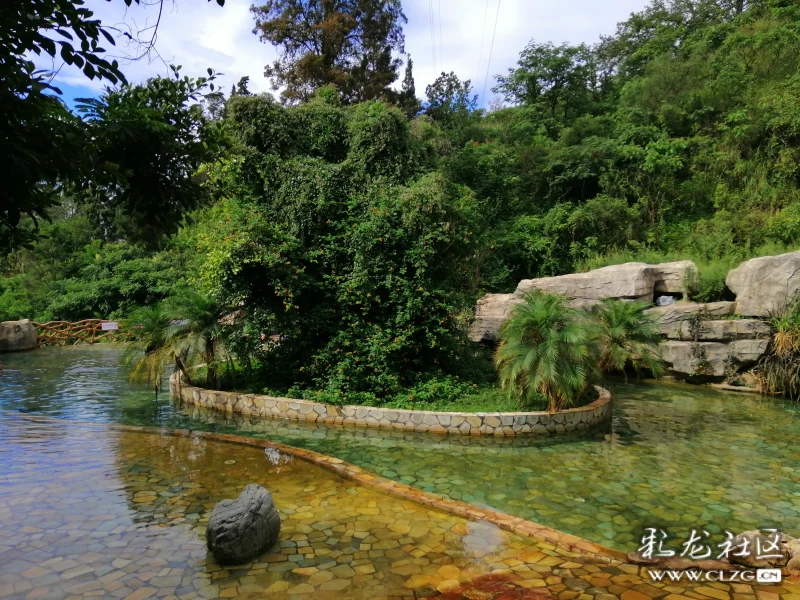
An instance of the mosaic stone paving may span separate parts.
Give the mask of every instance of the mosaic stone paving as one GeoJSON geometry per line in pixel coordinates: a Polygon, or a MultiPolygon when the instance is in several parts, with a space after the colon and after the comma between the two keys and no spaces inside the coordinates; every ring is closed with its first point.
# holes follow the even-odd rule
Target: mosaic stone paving
{"type": "Polygon", "coordinates": [[[662,526],[682,541],[690,528],[707,529],[720,538],[724,530],[741,531],[761,527],[779,527],[800,538],[800,459],[796,440],[800,439],[800,415],[797,404],[679,385],[616,385],[614,428],[593,438],[569,436],[548,440],[525,438],[469,438],[318,425],[246,418],[172,405],[163,393],[156,401],[152,393],[129,388],[119,364],[120,349],[107,346],[83,347],[47,349],[4,357],[7,372],[0,380],[0,408],[72,419],[219,431],[273,440],[335,456],[380,475],[455,499],[493,508],[627,552],[635,550],[644,526],[662,526]]]}
{"type": "Polygon", "coordinates": [[[362,488],[284,453],[200,439],[114,430],[101,425],[84,426],[56,421],[36,421],[0,412],[0,554],[0,599],[116,598],[136,600],[151,598],[344,598],[427,597],[506,600],[528,598],[667,600],[799,600],[800,585],[791,582],[770,586],[742,584],[668,584],[648,581],[636,566],[590,558],[504,532],[489,524],[470,522],[362,488]],[[278,546],[252,563],[223,569],[204,549],[204,525],[216,500],[234,495],[249,481],[270,487],[284,522],[278,546]]]}

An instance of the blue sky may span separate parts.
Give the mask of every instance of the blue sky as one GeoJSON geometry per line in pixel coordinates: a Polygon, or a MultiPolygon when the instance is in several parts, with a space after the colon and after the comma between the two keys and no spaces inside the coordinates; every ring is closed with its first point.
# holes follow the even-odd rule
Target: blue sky
{"type": "MultiPolygon", "coordinates": [[[[486,96],[480,100],[484,106],[491,100],[492,77],[514,65],[521,49],[532,39],[542,42],[594,43],[603,34],[613,33],[616,23],[648,4],[644,0],[509,0],[406,0],[402,3],[409,23],[405,26],[406,50],[413,59],[417,95],[423,97],[425,88],[442,71],[454,71],[460,78],[472,80],[475,92],[481,97],[489,73],[486,96]],[[496,16],[497,22],[491,62],[487,66],[496,16]]],[[[123,60],[135,50],[127,46],[122,37],[111,53],[122,59],[123,70],[131,81],[138,82],[155,75],[168,75],[168,64],[181,64],[183,73],[192,76],[204,75],[208,66],[224,74],[220,82],[226,90],[242,76],[249,76],[252,91],[269,91],[269,82],[263,76],[263,66],[275,58],[276,50],[270,45],[260,42],[252,32],[253,20],[248,9],[252,0],[226,0],[225,7],[203,0],[166,0],[155,46],[160,56],[130,61],[123,60]]],[[[126,9],[122,0],[87,0],[86,4],[103,22],[120,30],[138,29],[156,22],[157,10],[152,6],[136,6],[126,9]]],[[[88,80],[71,67],[63,67],[54,83],[61,88],[69,104],[72,98],[97,95],[105,84],[88,80]]],[[[39,65],[51,69],[52,63],[39,65]]]]}

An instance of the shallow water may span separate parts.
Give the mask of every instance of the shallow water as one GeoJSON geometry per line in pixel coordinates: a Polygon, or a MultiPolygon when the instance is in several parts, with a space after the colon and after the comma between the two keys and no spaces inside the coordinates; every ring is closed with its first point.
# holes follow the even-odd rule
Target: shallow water
{"type": "Polygon", "coordinates": [[[41,414],[67,419],[235,432],[313,449],[348,461],[379,474],[440,494],[514,514],[625,551],[635,550],[645,527],[664,527],[670,535],[669,545],[679,550],[690,529],[707,530],[719,543],[723,532],[775,527],[800,536],[800,417],[796,404],[744,394],[727,393],[681,385],[614,385],[615,415],[608,432],[595,432],[592,437],[516,438],[471,438],[347,428],[232,416],[176,405],[163,394],[156,399],[153,392],[129,386],[119,363],[121,349],[112,346],[49,348],[4,357],[5,373],[0,379],[0,409],[41,414]]]}
{"type": "Polygon", "coordinates": [[[36,421],[0,412],[0,597],[16,599],[145,598],[342,598],[365,599],[436,594],[435,587],[473,593],[499,589],[510,599],[543,598],[526,593],[527,586],[544,587],[546,578],[556,591],[568,589],[564,581],[573,578],[585,589],[591,585],[580,576],[595,576],[596,586],[606,593],[621,571],[595,559],[577,556],[503,531],[488,523],[473,523],[349,483],[318,467],[279,451],[223,443],[196,437],[178,437],[112,429],[106,424],[85,425],[54,420],[36,421]],[[245,482],[268,486],[282,518],[279,542],[253,561],[223,568],[205,548],[205,527],[215,502],[238,496],[245,482]],[[493,570],[517,568],[513,578],[488,577],[493,570]]]}

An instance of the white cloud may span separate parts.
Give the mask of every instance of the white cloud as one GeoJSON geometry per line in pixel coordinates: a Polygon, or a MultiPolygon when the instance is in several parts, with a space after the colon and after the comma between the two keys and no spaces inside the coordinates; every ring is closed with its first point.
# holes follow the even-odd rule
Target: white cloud
{"type": "MultiPolygon", "coordinates": [[[[417,94],[421,96],[440,71],[455,71],[460,78],[472,80],[475,92],[480,94],[484,86],[493,30],[499,2],[499,15],[489,71],[487,90],[489,97],[493,76],[513,66],[521,49],[531,40],[576,43],[597,41],[600,35],[613,33],[617,22],[645,6],[647,0],[560,0],[488,0],[488,16],[486,0],[405,0],[404,9],[409,21],[405,28],[406,50],[413,57],[417,94]],[[431,12],[433,13],[436,60],[435,68],[431,35],[431,12]]],[[[277,51],[271,45],[262,43],[252,31],[254,22],[249,9],[251,0],[226,0],[224,8],[204,0],[165,0],[156,47],[163,61],[153,57],[124,64],[123,70],[131,81],[138,82],[155,75],[168,75],[168,64],[181,64],[185,75],[200,76],[210,67],[226,75],[220,79],[224,90],[243,76],[250,76],[250,89],[257,92],[269,90],[269,83],[263,76],[263,66],[276,57],[277,51]]],[[[126,9],[122,0],[88,0],[87,4],[105,24],[126,28],[141,28],[154,24],[158,14],[157,6],[133,6],[126,9]]],[[[63,67],[56,81],[72,85],[82,85],[94,90],[101,89],[104,84],[87,80],[75,68],[63,67]]],[[[121,37],[113,54],[135,51],[121,37]]]]}
{"type": "Polygon", "coordinates": [[[601,35],[614,33],[617,22],[627,18],[631,12],[641,10],[647,4],[647,0],[559,0],[405,0],[404,5],[409,24],[406,30],[406,50],[412,55],[418,94],[442,71],[453,71],[462,79],[471,79],[476,93],[481,94],[487,79],[487,65],[491,48],[491,62],[488,66],[487,96],[491,96],[494,75],[505,72],[516,63],[519,53],[532,38],[540,42],[595,43],[601,35]],[[430,19],[433,11],[437,63],[434,71],[430,19]],[[491,46],[495,20],[497,23],[493,49],[491,46]],[[439,35],[439,13],[441,9],[441,45],[439,35]]]}

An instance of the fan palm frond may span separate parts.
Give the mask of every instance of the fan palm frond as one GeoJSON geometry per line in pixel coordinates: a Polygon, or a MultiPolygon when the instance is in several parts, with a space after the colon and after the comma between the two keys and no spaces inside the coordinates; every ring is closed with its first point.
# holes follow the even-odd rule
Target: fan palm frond
{"type": "Polygon", "coordinates": [[[495,364],[499,371],[501,387],[523,405],[530,405],[539,393],[547,398],[549,410],[554,412],[573,403],[585,393],[598,378],[597,365],[597,349],[593,324],[583,313],[567,306],[567,299],[562,296],[535,291],[526,296],[523,302],[515,308],[510,318],[501,329],[501,342],[495,354],[495,364]]]}
{"type": "Polygon", "coordinates": [[[638,376],[644,371],[650,371],[657,379],[664,372],[659,350],[659,344],[661,337],[656,320],[643,312],[648,305],[637,302],[628,302],[616,299],[606,299],[598,306],[595,314],[599,328],[599,338],[602,348],[600,367],[604,372],[620,371],[624,373],[627,367],[632,367],[638,376]]]}

